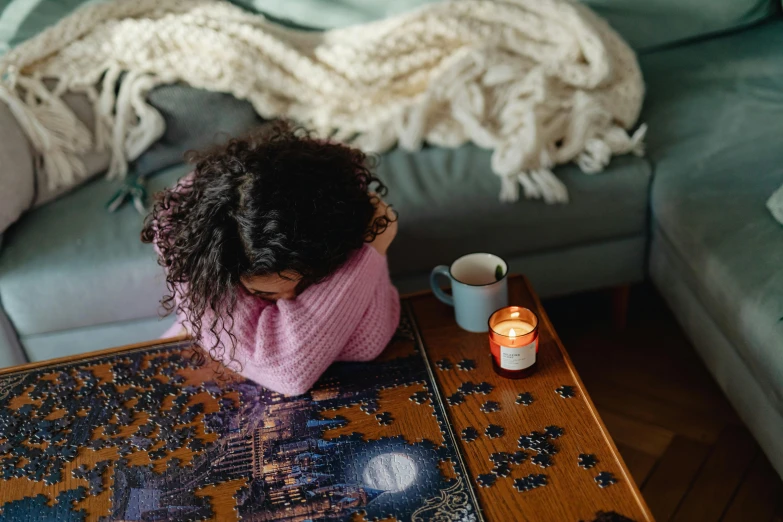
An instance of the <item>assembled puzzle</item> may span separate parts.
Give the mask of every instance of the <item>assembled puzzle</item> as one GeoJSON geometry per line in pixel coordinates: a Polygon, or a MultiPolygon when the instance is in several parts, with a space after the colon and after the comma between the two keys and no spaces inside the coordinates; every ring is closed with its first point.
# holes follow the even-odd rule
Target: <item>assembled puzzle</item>
{"type": "MultiPolygon", "coordinates": [[[[192,348],[188,342],[160,344],[0,375],[0,521],[62,521],[245,520],[253,521],[368,520],[374,519],[480,521],[481,513],[422,348],[406,315],[395,339],[380,359],[369,363],[344,363],[333,365],[311,392],[299,397],[285,397],[209,365],[200,366],[192,362],[192,348]]],[[[495,473],[483,477],[485,485],[506,474],[511,455],[498,457],[495,473]]],[[[527,489],[545,485],[542,475],[530,476],[516,486],[527,489]]],[[[528,442],[544,454],[549,437],[541,436],[528,442]]],[[[492,387],[483,382],[465,393],[486,393],[492,387]]],[[[459,371],[469,371],[473,361],[459,361],[459,371]]],[[[487,401],[484,411],[496,411],[497,405],[487,401]]]]}

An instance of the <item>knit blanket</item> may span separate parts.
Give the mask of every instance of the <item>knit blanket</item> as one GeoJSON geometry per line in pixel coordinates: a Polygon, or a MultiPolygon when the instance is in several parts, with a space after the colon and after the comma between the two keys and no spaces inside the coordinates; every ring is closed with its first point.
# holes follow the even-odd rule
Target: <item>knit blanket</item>
{"type": "Polygon", "coordinates": [[[370,152],[383,152],[396,145],[414,152],[426,143],[442,147],[457,147],[469,141],[493,151],[491,169],[502,179],[501,200],[518,200],[520,186],[527,197],[554,202],[567,202],[567,189],[552,172],[553,166],[574,160],[586,174],[603,171],[614,154],[643,154],[644,125],[629,135],[638,118],[643,96],[643,81],[634,53],[606,23],[581,4],[566,0],[458,0],[428,5],[404,15],[364,25],[323,32],[292,30],[220,0],[116,0],[86,6],[6,54],[0,61],[0,99],[8,104],[40,157],[52,187],[72,184],[85,172],[80,156],[93,149],[111,150],[109,177],[124,177],[131,162],[164,133],[164,119],[145,97],[154,86],[179,82],[248,100],[262,118],[290,118],[312,129],[317,135],[350,143],[370,152]],[[60,99],[66,91],[84,92],[95,106],[95,130],[88,129],[60,99]]]}

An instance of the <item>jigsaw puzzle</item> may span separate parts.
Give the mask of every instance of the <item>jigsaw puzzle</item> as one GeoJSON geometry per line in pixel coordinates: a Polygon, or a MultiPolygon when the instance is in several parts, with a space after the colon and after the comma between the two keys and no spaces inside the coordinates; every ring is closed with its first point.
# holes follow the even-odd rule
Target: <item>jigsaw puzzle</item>
{"type": "MultiPolygon", "coordinates": [[[[0,521],[23,521],[258,520],[271,521],[348,520],[358,514],[371,519],[482,521],[482,516],[426,358],[406,311],[396,339],[382,357],[370,363],[334,364],[310,392],[297,398],[280,395],[233,375],[214,375],[214,370],[191,363],[188,343],[170,343],[0,375],[0,521]],[[403,395],[402,411],[383,395],[399,389],[403,395]],[[401,433],[397,416],[417,425],[417,433],[401,433]],[[4,481],[17,481],[14,488],[5,487],[4,481]],[[419,405],[410,408],[407,397],[419,405]],[[428,439],[419,433],[436,434],[428,439]]],[[[501,463],[494,471],[505,476],[507,466],[501,463]]],[[[497,475],[486,475],[488,485],[497,475]]]]}
{"type": "Polygon", "coordinates": [[[612,473],[608,472],[600,472],[594,479],[600,488],[605,488],[618,482],[612,473]]]}

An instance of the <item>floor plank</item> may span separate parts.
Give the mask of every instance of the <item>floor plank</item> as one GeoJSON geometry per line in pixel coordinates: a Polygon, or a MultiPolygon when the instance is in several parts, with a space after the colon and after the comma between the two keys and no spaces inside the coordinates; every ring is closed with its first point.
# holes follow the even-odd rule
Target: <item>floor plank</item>
{"type": "MultiPolygon", "coordinates": [[[[709,411],[711,416],[740,425],[739,419],[706,369],[676,324],[672,326],[670,331],[663,333],[652,324],[639,324],[634,320],[624,332],[613,332],[607,328],[581,332],[573,332],[564,341],[568,347],[571,339],[576,339],[580,348],[572,357],[581,372],[617,387],[643,393],[655,399],[676,404],[695,411],[709,411]],[[660,377],[666,375],[666,386],[661,386],[660,377]]],[[[658,322],[673,322],[674,318],[658,315],[658,322]]],[[[577,327],[569,323],[569,329],[577,327]]]]}
{"type": "Polygon", "coordinates": [[[637,485],[641,488],[644,484],[657,461],[657,457],[631,447],[625,445],[618,441],[616,444],[623,458],[626,463],[633,478],[637,485]]]}
{"type": "Polygon", "coordinates": [[[707,444],[713,444],[727,423],[710,415],[710,411],[697,411],[686,408],[679,404],[651,397],[645,394],[612,385],[606,382],[585,378],[585,384],[599,411],[603,415],[604,411],[620,413],[636,420],[665,428],[676,433],[707,444]]]}
{"type": "Polygon", "coordinates": [[[758,446],[748,431],[740,427],[729,427],[721,435],[695,481],[689,493],[682,503],[673,519],[674,522],[718,522],[729,504],[758,450],[758,446]]]}
{"type": "Polygon", "coordinates": [[[742,425],[741,421],[655,289],[649,283],[633,287],[627,326],[622,332],[614,328],[611,319],[611,300],[608,293],[592,292],[546,301],[545,307],[607,426],[656,518],[660,522],[672,520],[735,522],[739,520],[757,522],[783,522],[783,483],[742,425]]]}
{"type": "Polygon", "coordinates": [[[648,423],[643,422],[611,411],[604,411],[601,416],[615,442],[624,444],[626,446],[651,455],[658,459],[665,451],[675,435],[673,431],[648,423]]]}
{"type": "Polygon", "coordinates": [[[676,436],[643,487],[642,492],[657,522],[666,522],[670,520],[685,497],[705,460],[710,450],[710,446],[684,437],[676,436]]]}
{"type": "Polygon", "coordinates": [[[783,499],[779,499],[778,502],[777,507],[773,516],[771,522],[783,522],[783,499]]]}
{"type": "Polygon", "coordinates": [[[771,521],[776,509],[783,499],[783,484],[768,460],[763,454],[758,453],[750,470],[739,489],[726,513],[722,518],[722,522],[744,522],[751,521],[762,522],[771,521]]]}

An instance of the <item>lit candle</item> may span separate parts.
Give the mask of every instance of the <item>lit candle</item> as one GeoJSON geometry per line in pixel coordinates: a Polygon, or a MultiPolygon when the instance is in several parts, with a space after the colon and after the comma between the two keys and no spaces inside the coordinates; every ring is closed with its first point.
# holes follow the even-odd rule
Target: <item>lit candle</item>
{"type": "Polygon", "coordinates": [[[494,331],[501,335],[505,335],[511,338],[528,334],[530,332],[535,328],[533,324],[520,320],[513,320],[502,321],[493,327],[494,331]]]}
{"type": "Polygon", "coordinates": [[[538,345],[538,318],[533,312],[525,308],[514,306],[499,309],[489,319],[489,340],[494,369],[499,375],[514,379],[528,376],[534,372],[537,359],[538,345]]]}

